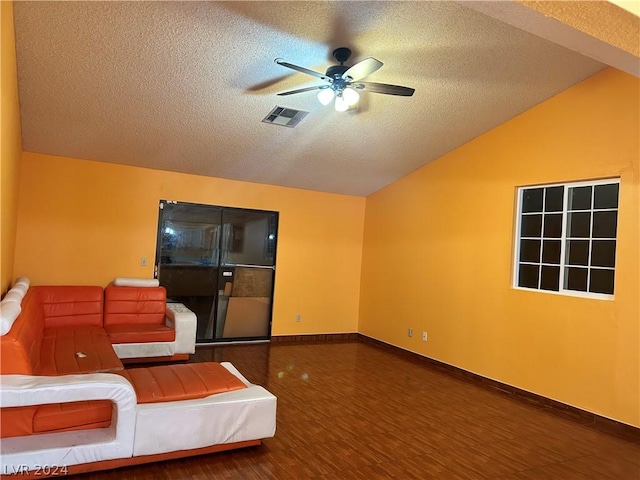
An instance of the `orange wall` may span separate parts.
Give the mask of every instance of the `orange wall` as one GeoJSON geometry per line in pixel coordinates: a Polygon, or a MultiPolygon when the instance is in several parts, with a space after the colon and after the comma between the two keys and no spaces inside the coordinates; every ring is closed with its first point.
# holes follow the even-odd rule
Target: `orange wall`
{"type": "Polygon", "coordinates": [[[28,276],[34,284],[84,284],[105,285],[116,276],[132,276],[152,278],[158,215],[159,199],[280,211],[273,325],[273,335],[313,333],[356,332],[357,327],[365,198],[323,193],[96,162],[23,152],[16,254],[14,274],[28,276]],[[149,259],[148,266],[140,266],[141,256],[149,259]],[[294,321],[298,312],[302,318],[301,322],[294,321]]]}
{"type": "Polygon", "coordinates": [[[0,293],[6,293],[12,281],[17,219],[19,168],[22,141],[18,95],[15,43],[13,20],[13,3],[8,1],[2,1],[0,13],[2,30],[1,35],[1,101],[1,120],[0,205],[0,293]]]}
{"type": "Polygon", "coordinates": [[[367,198],[365,226],[359,331],[366,335],[515,386],[633,425],[640,426],[640,285],[639,224],[640,80],[609,68],[459,148],[367,198]],[[611,302],[512,289],[516,187],[525,185],[615,177],[621,177],[615,297],[611,302]],[[428,342],[421,341],[421,331],[428,332],[428,342]],[[414,328],[414,336],[408,339],[407,328],[414,328]]]}

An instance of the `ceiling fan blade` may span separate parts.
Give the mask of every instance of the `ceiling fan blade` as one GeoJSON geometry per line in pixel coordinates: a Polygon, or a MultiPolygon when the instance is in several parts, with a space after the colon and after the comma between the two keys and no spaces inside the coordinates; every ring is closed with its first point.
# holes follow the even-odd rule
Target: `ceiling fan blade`
{"type": "Polygon", "coordinates": [[[355,64],[343,73],[342,79],[346,80],[350,77],[350,81],[356,81],[367,76],[376,71],[383,66],[383,63],[376,59],[371,57],[369,57],[355,64]]]}
{"type": "Polygon", "coordinates": [[[275,63],[288,68],[295,70],[299,72],[304,73],[329,82],[331,83],[334,80],[325,75],[303,67],[286,62],[279,58],[275,59],[275,63]]]}
{"type": "Polygon", "coordinates": [[[294,90],[283,92],[276,94],[279,96],[284,96],[296,94],[310,91],[323,89],[330,88],[327,86],[322,85],[324,86],[318,86],[310,87],[294,90]]]}
{"type": "Polygon", "coordinates": [[[350,86],[354,87],[358,89],[363,89],[370,92],[377,93],[401,96],[412,96],[415,91],[415,89],[408,87],[387,84],[367,82],[359,82],[350,86]]]}

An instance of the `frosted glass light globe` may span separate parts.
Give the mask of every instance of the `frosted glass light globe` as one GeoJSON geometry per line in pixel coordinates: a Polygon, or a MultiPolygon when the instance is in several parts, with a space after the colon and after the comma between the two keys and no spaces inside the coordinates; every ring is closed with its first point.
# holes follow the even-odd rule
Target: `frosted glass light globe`
{"type": "Polygon", "coordinates": [[[328,105],[333,100],[334,96],[334,91],[330,88],[326,88],[321,90],[320,90],[317,95],[318,100],[319,100],[322,105],[328,105]]]}
{"type": "Polygon", "coordinates": [[[348,110],[349,106],[342,95],[337,95],[335,101],[335,110],[340,112],[348,110]]]}
{"type": "Polygon", "coordinates": [[[350,87],[348,87],[343,90],[343,97],[348,106],[352,106],[354,105],[358,102],[359,98],[359,93],[354,89],[350,87]]]}

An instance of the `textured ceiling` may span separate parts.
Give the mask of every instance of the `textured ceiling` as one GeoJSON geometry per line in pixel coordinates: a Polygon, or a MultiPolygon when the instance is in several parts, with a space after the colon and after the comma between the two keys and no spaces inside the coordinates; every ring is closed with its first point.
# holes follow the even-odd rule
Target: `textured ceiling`
{"type": "Polygon", "coordinates": [[[366,195],[375,191],[602,69],[605,65],[453,2],[341,2],[16,2],[14,8],[23,140],[23,149],[27,151],[337,193],[366,195]],[[319,80],[274,64],[276,57],[323,72],[331,63],[331,50],[342,45],[355,51],[349,64],[372,55],[385,65],[365,80],[415,87],[414,97],[399,97],[363,92],[358,110],[341,113],[319,104],[313,92],[278,98],[276,92],[321,84],[319,80]],[[277,105],[308,111],[309,115],[294,129],[260,122],[277,105]]]}

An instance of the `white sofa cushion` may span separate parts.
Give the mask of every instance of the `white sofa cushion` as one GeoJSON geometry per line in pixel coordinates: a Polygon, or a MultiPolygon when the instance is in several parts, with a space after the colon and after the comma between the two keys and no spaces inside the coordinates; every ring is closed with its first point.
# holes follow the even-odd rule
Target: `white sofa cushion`
{"type": "Polygon", "coordinates": [[[4,335],[9,332],[13,324],[21,311],[21,307],[20,302],[13,301],[11,300],[7,301],[3,300],[0,304],[0,335],[4,335]]]}
{"type": "Polygon", "coordinates": [[[9,302],[11,301],[20,304],[24,295],[21,290],[15,288],[11,288],[13,289],[9,290],[2,300],[2,302],[9,302]]]}

